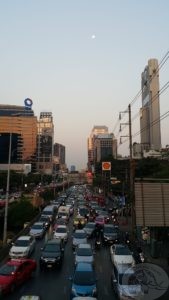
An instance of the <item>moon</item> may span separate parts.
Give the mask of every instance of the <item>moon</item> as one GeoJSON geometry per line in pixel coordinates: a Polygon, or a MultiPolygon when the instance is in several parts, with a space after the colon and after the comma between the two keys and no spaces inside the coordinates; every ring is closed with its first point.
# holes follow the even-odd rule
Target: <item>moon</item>
{"type": "Polygon", "coordinates": [[[97,36],[93,34],[91,37],[91,39],[95,39],[96,37],[97,36]]]}

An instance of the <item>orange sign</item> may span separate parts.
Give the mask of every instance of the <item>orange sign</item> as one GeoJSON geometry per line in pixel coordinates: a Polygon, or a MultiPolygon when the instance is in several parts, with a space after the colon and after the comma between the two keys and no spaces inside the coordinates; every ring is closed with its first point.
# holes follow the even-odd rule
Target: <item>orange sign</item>
{"type": "Polygon", "coordinates": [[[110,171],[111,169],[111,162],[102,162],[102,171],[110,171]]]}

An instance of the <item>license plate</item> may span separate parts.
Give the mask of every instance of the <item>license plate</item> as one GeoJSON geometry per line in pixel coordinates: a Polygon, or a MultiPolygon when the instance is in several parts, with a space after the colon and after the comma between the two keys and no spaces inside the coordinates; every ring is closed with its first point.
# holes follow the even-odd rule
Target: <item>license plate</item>
{"type": "Polygon", "coordinates": [[[47,267],[50,268],[53,266],[50,264],[48,264],[47,267]]]}

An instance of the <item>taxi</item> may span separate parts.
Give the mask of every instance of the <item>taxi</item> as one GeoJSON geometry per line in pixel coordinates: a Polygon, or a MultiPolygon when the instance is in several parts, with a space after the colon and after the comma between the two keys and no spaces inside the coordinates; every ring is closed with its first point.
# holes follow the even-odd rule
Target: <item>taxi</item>
{"type": "Polygon", "coordinates": [[[73,225],[74,231],[76,229],[80,229],[84,227],[87,221],[88,220],[84,217],[80,215],[76,215],[78,216],[75,216],[73,221],[73,225]]]}

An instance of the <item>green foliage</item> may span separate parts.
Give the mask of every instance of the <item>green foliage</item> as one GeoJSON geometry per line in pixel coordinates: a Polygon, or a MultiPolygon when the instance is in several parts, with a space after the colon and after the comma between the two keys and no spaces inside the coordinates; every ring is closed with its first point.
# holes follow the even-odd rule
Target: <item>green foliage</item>
{"type": "Polygon", "coordinates": [[[36,208],[34,208],[30,201],[31,200],[23,199],[21,201],[17,202],[16,201],[13,205],[9,206],[8,215],[8,228],[11,229],[19,228],[23,228],[24,223],[27,222],[31,221],[37,214],[38,212],[36,208]]]}

